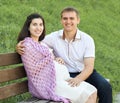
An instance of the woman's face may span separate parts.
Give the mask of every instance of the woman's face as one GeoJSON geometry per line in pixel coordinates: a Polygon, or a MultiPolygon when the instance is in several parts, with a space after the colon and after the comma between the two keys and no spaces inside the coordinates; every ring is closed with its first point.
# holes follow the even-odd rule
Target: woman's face
{"type": "Polygon", "coordinates": [[[33,39],[33,40],[38,41],[38,40],[44,29],[44,27],[43,22],[41,18],[36,18],[32,20],[30,24],[29,29],[31,36],[33,39]]]}

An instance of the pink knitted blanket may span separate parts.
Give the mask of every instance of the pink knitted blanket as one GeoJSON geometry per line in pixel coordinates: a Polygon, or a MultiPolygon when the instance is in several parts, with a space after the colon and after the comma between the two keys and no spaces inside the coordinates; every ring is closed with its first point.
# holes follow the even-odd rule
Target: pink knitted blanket
{"type": "Polygon", "coordinates": [[[23,63],[24,64],[28,79],[28,84],[30,93],[34,96],[41,99],[45,99],[57,101],[63,101],[65,103],[69,103],[69,100],[60,96],[57,96],[55,93],[56,80],[55,71],[54,67],[53,58],[50,52],[48,47],[45,46],[40,44],[40,43],[33,41],[32,38],[28,37],[26,38],[25,39],[23,44],[25,47],[25,53],[21,56],[23,63]]]}

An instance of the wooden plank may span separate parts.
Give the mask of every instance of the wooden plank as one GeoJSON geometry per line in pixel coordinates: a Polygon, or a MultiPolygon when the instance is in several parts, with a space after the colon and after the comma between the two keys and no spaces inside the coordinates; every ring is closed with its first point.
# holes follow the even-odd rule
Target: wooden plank
{"type": "MultiPolygon", "coordinates": [[[[19,83],[13,83],[3,86],[0,87],[0,100],[8,98],[14,96],[24,93],[28,92],[28,82],[27,80],[25,81],[19,81],[19,83]]],[[[26,77],[26,73],[23,66],[14,65],[18,67],[11,68],[13,67],[10,68],[12,69],[1,69],[0,72],[0,83],[5,82],[7,82],[11,80],[16,80],[21,78],[26,77]]],[[[7,53],[3,54],[0,54],[0,66],[5,66],[17,64],[22,63],[20,56],[16,53],[7,53]]],[[[20,103],[63,103],[61,102],[56,102],[48,100],[41,100],[37,98],[34,98],[34,100],[32,96],[32,99],[28,99],[27,101],[19,102],[20,103]]]]}
{"type": "MultiPolygon", "coordinates": [[[[56,101],[58,102],[47,100],[38,100],[40,101],[30,102],[31,103],[62,103],[64,102],[60,102],[56,101]]],[[[28,102],[23,102],[26,103],[28,102]]]]}
{"type": "Polygon", "coordinates": [[[24,101],[18,102],[19,103],[48,103],[49,100],[42,100],[35,97],[32,97],[24,101]]]}
{"type": "Polygon", "coordinates": [[[32,103],[50,103],[49,100],[40,100],[38,101],[32,103]]]}
{"type": "Polygon", "coordinates": [[[0,66],[7,66],[13,64],[23,63],[22,62],[20,56],[18,53],[6,53],[4,54],[0,54],[0,66]]]}
{"type": "Polygon", "coordinates": [[[21,66],[11,69],[6,69],[0,70],[0,83],[3,82],[10,81],[11,80],[15,80],[21,78],[26,77],[26,73],[23,66],[21,66]]]}
{"type": "Polygon", "coordinates": [[[46,103],[64,103],[62,102],[58,101],[60,102],[53,101],[49,101],[46,103]]]}
{"type": "Polygon", "coordinates": [[[17,103],[34,103],[38,101],[39,101],[39,99],[35,97],[32,97],[28,99],[23,101],[17,103]]]}
{"type": "Polygon", "coordinates": [[[22,83],[17,83],[11,84],[6,86],[0,87],[0,100],[13,96],[27,92],[28,92],[28,84],[27,80],[25,81],[20,82],[22,83]]]}
{"type": "Polygon", "coordinates": [[[50,100],[46,100],[42,99],[42,100],[35,97],[32,97],[27,100],[19,102],[20,103],[64,103],[62,102],[57,102],[50,100]]]}

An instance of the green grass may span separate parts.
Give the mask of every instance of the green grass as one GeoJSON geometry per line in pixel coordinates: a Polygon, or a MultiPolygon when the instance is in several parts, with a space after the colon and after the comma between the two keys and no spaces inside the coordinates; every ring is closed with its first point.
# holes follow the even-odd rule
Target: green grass
{"type": "MultiPolygon", "coordinates": [[[[37,12],[41,14],[45,18],[47,34],[53,31],[61,29],[62,27],[60,23],[60,12],[64,7],[68,6],[72,6],[76,7],[79,11],[80,13],[81,21],[78,27],[83,31],[87,33],[93,37],[95,42],[96,48],[96,56],[95,67],[99,73],[105,77],[105,78],[109,78],[113,88],[113,95],[114,95],[118,92],[120,92],[120,82],[119,78],[120,70],[119,71],[120,63],[120,39],[119,41],[120,35],[120,29],[119,31],[120,25],[120,1],[118,0],[63,0],[32,0],[0,0],[0,53],[9,52],[15,51],[16,39],[21,28],[26,18],[30,13],[37,12]]],[[[26,98],[25,96],[19,96],[14,99],[8,99],[8,101],[0,101],[0,103],[9,103],[15,103],[16,101],[20,101],[23,97],[26,98]]]]}

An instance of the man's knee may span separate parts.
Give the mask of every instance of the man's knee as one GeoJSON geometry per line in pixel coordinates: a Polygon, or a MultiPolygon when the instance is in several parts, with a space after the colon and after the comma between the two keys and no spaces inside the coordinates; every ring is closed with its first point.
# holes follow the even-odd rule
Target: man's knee
{"type": "Polygon", "coordinates": [[[111,94],[112,92],[112,88],[111,84],[107,81],[104,81],[104,83],[100,84],[98,89],[100,89],[98,91],[103,94],[107,94],[105,93],[109,94],[107,93],[111,94]]]}

